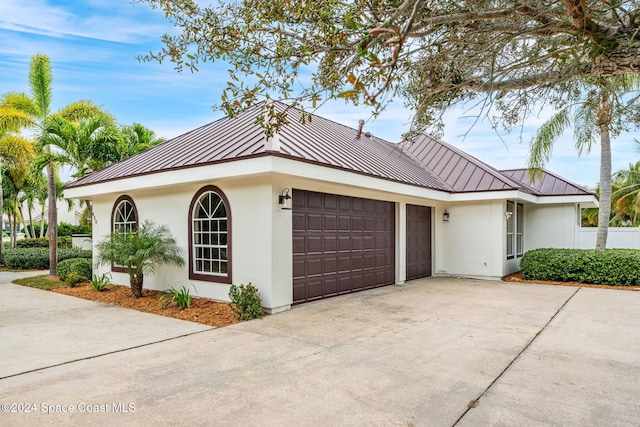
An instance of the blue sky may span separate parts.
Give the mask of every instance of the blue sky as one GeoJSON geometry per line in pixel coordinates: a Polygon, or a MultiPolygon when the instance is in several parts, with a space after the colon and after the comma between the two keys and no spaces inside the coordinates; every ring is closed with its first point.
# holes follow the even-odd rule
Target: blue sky
{"type": "MultiPolygon", "coordinates": [[[[54,110],[79,99],[89,99],[103,106],[123,124],[138,122],[154,130],[158,135],[168,138],[173,137],[221,117],[222,113],[211,108],[218,102],[227,77],[225,63],[203,64],[199,73],[177,73],[171,63],[140,63],[135,57],[161,47],[160,38],[164,33],[172,32],[172,26],[160,11],[152,10],[147,4],[134,4],[127,0],[0,0],[0,93],[11,91],[28,91],[27,75],[30,58],[38,52],[51,57],[54,77],[54,110]]],[[[467,115],[466,111],[459,110],[446,113],[445,140],[499,169],[525,167],[527,158],[528,142],[536,128],[547,117],[531,117],[522,128],[499,137],[486,120],[471,126],[471,120],[460,118],[467,115]]],[[[546,168],[576,183],[592,187],[599,181],[599,162],[598,147],[588,156],[577,157],[573,146],[572,135],[570,131],[556,144],[553,159],[546,168]]],[[[401,102],[396,102],[379,118],[366,124],[365,129],[380,137],[396,142],[407,129],[411,113],[404,110],[401,102]]],[[[369,119],[367,110],[338,101],[325,104],[315,113],[355,128],[360,118],[369,119]]],[[[640,154],[633,140],[635,135],[625,134],[613,141],[613,171],[626,168],[629,162],[640,160],[640,154]]]]}

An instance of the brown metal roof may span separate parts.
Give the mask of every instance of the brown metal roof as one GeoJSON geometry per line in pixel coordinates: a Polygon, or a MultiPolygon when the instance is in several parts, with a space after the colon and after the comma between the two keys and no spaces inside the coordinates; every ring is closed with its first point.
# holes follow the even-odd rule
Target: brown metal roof
{"type": "Polygon", "coordinates": [[[260,103],[248,109],[234,118],[225,117],[168,141],[116,164],[95,172],[66,186],[70,188],[164,171],[200,166],[224,161],[239,160],[260,155],[277,155],[342,169],[395,181],[448,192],[449,188],[415,162],[395,144],[372,136],[357,136],[357,130],[315,115],[310,122],[303,125],[300,121],[301,112],[276,102],[275,107],[282,112],[288,109],[288,124],[279,130],[280,152],[266,152],[264,130],[255,120],[262,113],[264,103],[260,103]]]}
{"type": "Polygon", "coordinates": [[[224,117],[101,170],[97,171],[66,185],[70,188],[150,174],[218,163],[272,155],[317,164],[426,188],[453,193],[488,191],[519,190],[539,195],[572,195],[593,194],[584,189],[547,172],[541,181],[532,184],[525,169],[500,172],[479,160],[448,144],[423,134],[414,141],[395,144],[364,133],[358,137],[358,130],[315,115],[304,126],[300,121],[301,111],[275,101],[275,109],[287,113],[288,123],[279,130],[279,147],[267,147],[264,129],[255,121],[264,111],[264,103],[260,103],[244,111],[234,118],[224,117]]]}
{"type": "Polygon", "coordinates": [[[517,181],[522,185],[531,189],[534,194],[542,196],[573,195],[594,195],[595,193],[583,187],[570,182],[548,171],[544,170],[541,177],[532,182],[528,169],[513,169],[511,170],[503,170],[501,173],[508,176],[517,181]]]}
{"type": "Polygon", "coordinates": [[[521,185],[480,160],[444,142],[422,133],[415,141],[402,143],[403,149],[408,153],[428,171],[432,173],[448,186],[452,188],[453,192],[471,192],[512,190],[521,189],[521,185]]]}

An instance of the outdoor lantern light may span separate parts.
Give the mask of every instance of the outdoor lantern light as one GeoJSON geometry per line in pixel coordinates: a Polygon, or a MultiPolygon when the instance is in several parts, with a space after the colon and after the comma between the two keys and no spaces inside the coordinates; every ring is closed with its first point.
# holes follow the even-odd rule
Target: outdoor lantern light
{"type": "Polygon", "coordinates": [[[448,222],[449,220],[450,215],[446,209],[445,208],[443,215],[443,220],[444,222],[448,222]]]}
{"type": "Polygon", "coordinates": [[[291,210],[292,208],[292,198],[289,194],[289,190],[290,189],[286,188],[282,190],[282,194],[278,196],[278,202],[281,206],[281,209],[286,210],[291,210]]]}

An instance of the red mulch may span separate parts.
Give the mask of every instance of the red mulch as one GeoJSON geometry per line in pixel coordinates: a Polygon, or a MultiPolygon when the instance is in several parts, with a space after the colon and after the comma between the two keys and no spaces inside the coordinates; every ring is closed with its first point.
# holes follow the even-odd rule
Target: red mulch
{"type": "Polygon", "coordinates": [[[636,291],[640,290],[640,288],[629,286],[616,286],[596,284],[588,284],[577,282],[563,282],[553,281],[531,280],[524,280],[522,277],[522,272],[519,272],[503,277],[502,281],[523,283],[532,284],[541,284],[550,285],[582,287],[597,288],[610,289],[630,291],[636,291]]]}

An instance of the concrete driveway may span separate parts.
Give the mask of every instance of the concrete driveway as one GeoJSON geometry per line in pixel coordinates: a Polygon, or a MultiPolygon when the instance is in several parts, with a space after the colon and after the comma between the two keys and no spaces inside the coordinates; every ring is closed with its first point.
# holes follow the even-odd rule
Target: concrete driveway
{"type": "Polygon", "coordinates": [[[343,426],[410,426],[561,425],[565,426],[638,425],[640,414],[640,292],[632,292],[438,278],[387,287],[295,307],[291,311],[220,329],[215,329],[67,297],[35,290],[0,284],[0,360],[3,372],[12,372],[0,380],[1,425],[142,425],[343,426]],[[71,332],[50,337],[46,334],[62,323],[71,332]],[[34,349],[25,348],[20,334],[29,335],[34,349]],[[18,351],[29,355],[29,360],[19,361],[18,351]],[[33,315],[18,315],[23,306],[33,315]],[[59,362],[63,353],[70,363],[59,362]]]}

